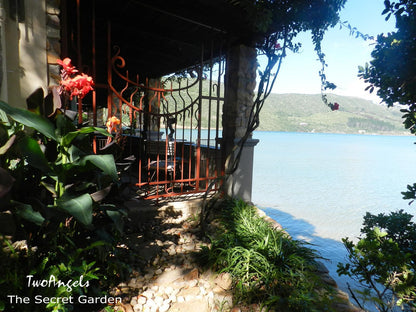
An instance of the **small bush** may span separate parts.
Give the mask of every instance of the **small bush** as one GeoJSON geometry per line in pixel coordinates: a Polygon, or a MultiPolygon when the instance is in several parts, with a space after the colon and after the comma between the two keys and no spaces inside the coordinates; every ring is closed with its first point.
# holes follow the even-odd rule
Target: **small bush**
{"type": "Polygon", "coordinates": [[[397,212],[392,212],[388,215],[384,214],[374,215],[367,213],[364,218],[363,226],[359,240],[356,244],[347,238],[343,239],[344,244],[348,252],[349,263],[344,264],[338,263],[338,275],[346,275],[355,279],[364,287],[365,291],[357,291],[356,301],[360,305],[369,300],[380,311],[386,312],[395,310],[398,305],[401,309],[410,308],[413,312],[416,308],[416,280],[415,276],[416,260],[416,224],[411,221],[413,216],[401,210],[397,212]]]}
{"type": "Polygon", "coordinates": [[[266,221],[258,215],[255,208],[241,201],[228,201],[223,207],[221,219],[222,224],[220,233],[212,241],[211,247],[203,249],[201,255],[206,264],[222,272],[229,272],[233,277],[235,288],[235,293],[237,300],[248,303],[262,303],[269,308],[279,311],[330,311],[329,299],[331,294],[329,287],[323,283],[316,273],[316,262],[317,254],[304,243],[290,238],[286,232],[274,228],[266,221]]]}

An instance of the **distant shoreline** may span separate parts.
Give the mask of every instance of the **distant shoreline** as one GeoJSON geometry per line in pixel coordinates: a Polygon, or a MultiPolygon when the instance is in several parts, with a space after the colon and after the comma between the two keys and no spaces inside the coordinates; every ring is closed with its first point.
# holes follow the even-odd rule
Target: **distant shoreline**
{"type": "Polygon", "coordinates": [[[265,130],[261,129],[263,130],[256,130],[253,132],[272,132],[293,133],[300,133],[321,134],[330,134],[351,135],[363,135],[376,136],[380,135],[385,136],[416,136],[410,133],[405,131],[401,132],[396,132],[376,133],[367,133],[347,132],[317,132],[299,131],[295,131],[275,130],[265,130]]]}

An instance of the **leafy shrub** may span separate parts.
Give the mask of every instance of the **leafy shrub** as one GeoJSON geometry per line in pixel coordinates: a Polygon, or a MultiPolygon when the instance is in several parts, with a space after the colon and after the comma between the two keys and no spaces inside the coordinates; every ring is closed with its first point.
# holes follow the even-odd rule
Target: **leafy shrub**
{"type": "Polygon", "coordinates": [[[397,212],[392,212],[388,215],[384,214],[374,215],[369,213],[365,215],[360,237],[358,242],[354,243],[347,238],[343,239],[344,244],[348,252],[349,263],[344,264],[338,263],[338,274],[346,275],[356,279],[366,290],[356,292],[359,297],[355,296],[358,304],[362,305],[366,301],[370,300],[379,311],[392,311],[397,306],[416,309],[416,280],[415,276],[416,260],[416,224],[411,221],[413,216],[401,210],[397,212]]]}
{"type": "MultiPolygon", "coordinates": [[[[38,89],[28,100],[29,110],[19,109],[0,101],[0,213],[11,215],[15,228],[14,233],[6,233],[0,228],[0,262],[0,310],[27,311],[43,311],[47,310],[62,311],[74,310],[74,305],[57,302],[48,304],[35,304],[33,297],[38,294],[44,297],[69,297],[82,295],[101,296],[129,267],[121,261],[116,244],[122,231],[124,212],[115,206],[109,195],[113,189],[117,189],[119,180],[113,155],[95,155],[92,149],[92,136],[96,134],[109,135],[106,130],[94,127],[76,128],[67,109],[61,105],[61,97],[56,90],[44,99],[42,90],[38,89]],[[56,280],[67,281],[79,281],[82,277],[84,284],[71,287],[33,287],[27,283],[29,274],[36,280],[48,280],[53,276],[56,280]],[[13,304],[5,296],[15,295],[32,298],[30,304],[13,304]]],[[[84,305],[76,307],[76,311],[93,310],[99,306],[84,305]]]]}
{"type": "Polygon", "coordinates": [[[302,242],[292,239],[282,230],[275,229],[266,221],[258,215],[255,208],[241,201],[232,201],[225,204],[223,209],[221,233],[213,240],[210,248],[203,248],[201,258],[209,265],[222,272],[230,272],[235,282],[236,299],[251,303],[260,302],[279,311],[326,311],[330,310],[329,298],[330,290],[328,286],[323,284],[316,272],[316,253],[302,242]],[[316,291],[321,288],[321,292],[316,291]]]}

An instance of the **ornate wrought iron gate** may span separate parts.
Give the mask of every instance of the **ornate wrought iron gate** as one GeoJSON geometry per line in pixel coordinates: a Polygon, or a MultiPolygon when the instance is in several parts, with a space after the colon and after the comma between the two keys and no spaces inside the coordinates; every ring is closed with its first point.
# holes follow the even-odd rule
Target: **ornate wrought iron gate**
{"type": "Polygon", "coordinates": [[[224,61],[202,60],[199,66],[188,70],[178,76],[164,77],[160,79],[140,79],[142,77],[130,75],[125,61],[118,50],[112,59],[108,83],[111,92],[108,101],[108,117],[115,116],[121,120],[120,130],[126,143],[124,149],[136,158],[135,174],[136,184],[144,198],[156,198],[218,190],[219,182],[214,183],[208,190],[209,185],[223,173],[224,163],[221,150],[221,118],[224,95],[223,79],[224,61]]]}

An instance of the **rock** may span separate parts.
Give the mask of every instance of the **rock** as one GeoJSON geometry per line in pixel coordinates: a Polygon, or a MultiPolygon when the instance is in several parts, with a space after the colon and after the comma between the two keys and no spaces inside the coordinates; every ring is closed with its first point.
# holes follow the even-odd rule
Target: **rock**
{"type": "Polygon", "coordinates": [[[200,292],[200,291],[199,287],[193,287],[191,288],[186,288],[181,290],[178,295],[181,296],[185,297],[190,296],[196,297],[200,292]]]}
{"type": "Polygon", "coordinates": [[[191,288],[197,286],[198,282],[198,280],[196,279],[192,279],[194,280],[189,281],[188,286],[189,287],[191,288]]]}
{"type": "Polygon", "coordinates": [[[155,301],[152,299],[148,299],[145,305],[152,310],[153,309],[157,309],[157,305],[155,301]]]}
{"type": "Polygon", "coordinates": [[[329,271],[323,263],[319,261],[316,261],[316,271],[320,273],[323,273],[328,274],[329,272],[329,271]]]}
{"type": "Polygon", "coordinates": [[[195,280],[199,278],[199,272],[197,268],[195,268],[192,270],[183,277],[185,281],[186,280],[195,280]]]}
{"type": "Polygon", "coordinates": [[[328,274],[322,274],[321,277],[322,281],[327,284],[336,288],[338,287],[336,281],[328,274]]]}
{"type": "Polygon", "coordinates": [[[168,304],[164,303],[163,305],[159,307],[159,312],[165,312],[169,310],[170,306],[170,304],[168,304]]]}
{"type": "Polygon", "coordinates": [[[232,278],[230,274],[228,273],[222,273],[218,275],[214,282],[214,283],[220,287],[224,290],[230,290],[232,286],[232,278]]]}
{"type": "Polygon", "coordinates": [[[173,289],[171,286],[168,286],[167,288],[166,286],[165,293],[166,294],[169,296],[172,295],[174,290],[173,289]]]}
{"type": "Polygon", "coordinates": [[[336,297],[340,299],[340,300],[349,301],[349,295],[346,293],[340,290],[337,290],[337,292],[336,297]]]}
{"type": "MultiPolygon", "coordinates": [[[[147,290],[143,292],[140,297],[145,297],[148,301],[148,299],[152,299],[154,295],[154,293],[152,291],[148,290],[147,290]]],[[[140,303],[140,298],[138,298],[138,302],[140,303]]]]}
{"type": "Polygon", "coordinates": [[[129,304],[122,304],[122,309],[123,307],[124,312],[134,312],[134,311],[133,307],[129,304]]]}
{"type": "Polygon", "coordinates": [[[163,303],[164,301],[164,299],[163,298],[159,296],[160,297],[156,297],[154,300],[156,305],[160,307],[163,303]]]}
{"type": "Polygon", "coordinates": [[[135,296],[131,298],[130,305],[134,307],[137,303],[138,305],[137,296],[136,298],[135,296]]]}
{"type": "Polygon", "coordinates": [[[194,300],[189,302],[178,302],[172,305],[170,309],[169,308],[169,312],[196,312],[194,311],[201,312],[210,312],[211,310],[206,300],[202,299],[198,300],[194,300]]]}
{"type": "Polygon", "coordinates": [[[143,305],[139,304],[137,304],[133,306],[133,311],[136,312],[141,312],[143,309],[143,305]]]}
{"type": "Polygon", "coordinates": [[[144,305],[146,303],[147,299],[147,297],[143,295],[141,295],[137,297],[137,304],[142,305],[144,305]]]}
{"type": "Polygon", "coordinates": [[[159,275],[155,281],[155,284],[158,285],[167,285],[177,280],[182,279],[183,272],[182,269],[176,268],[176,266],[174,270],[168,271],[165,270],[162,274],[159,275]]]}

